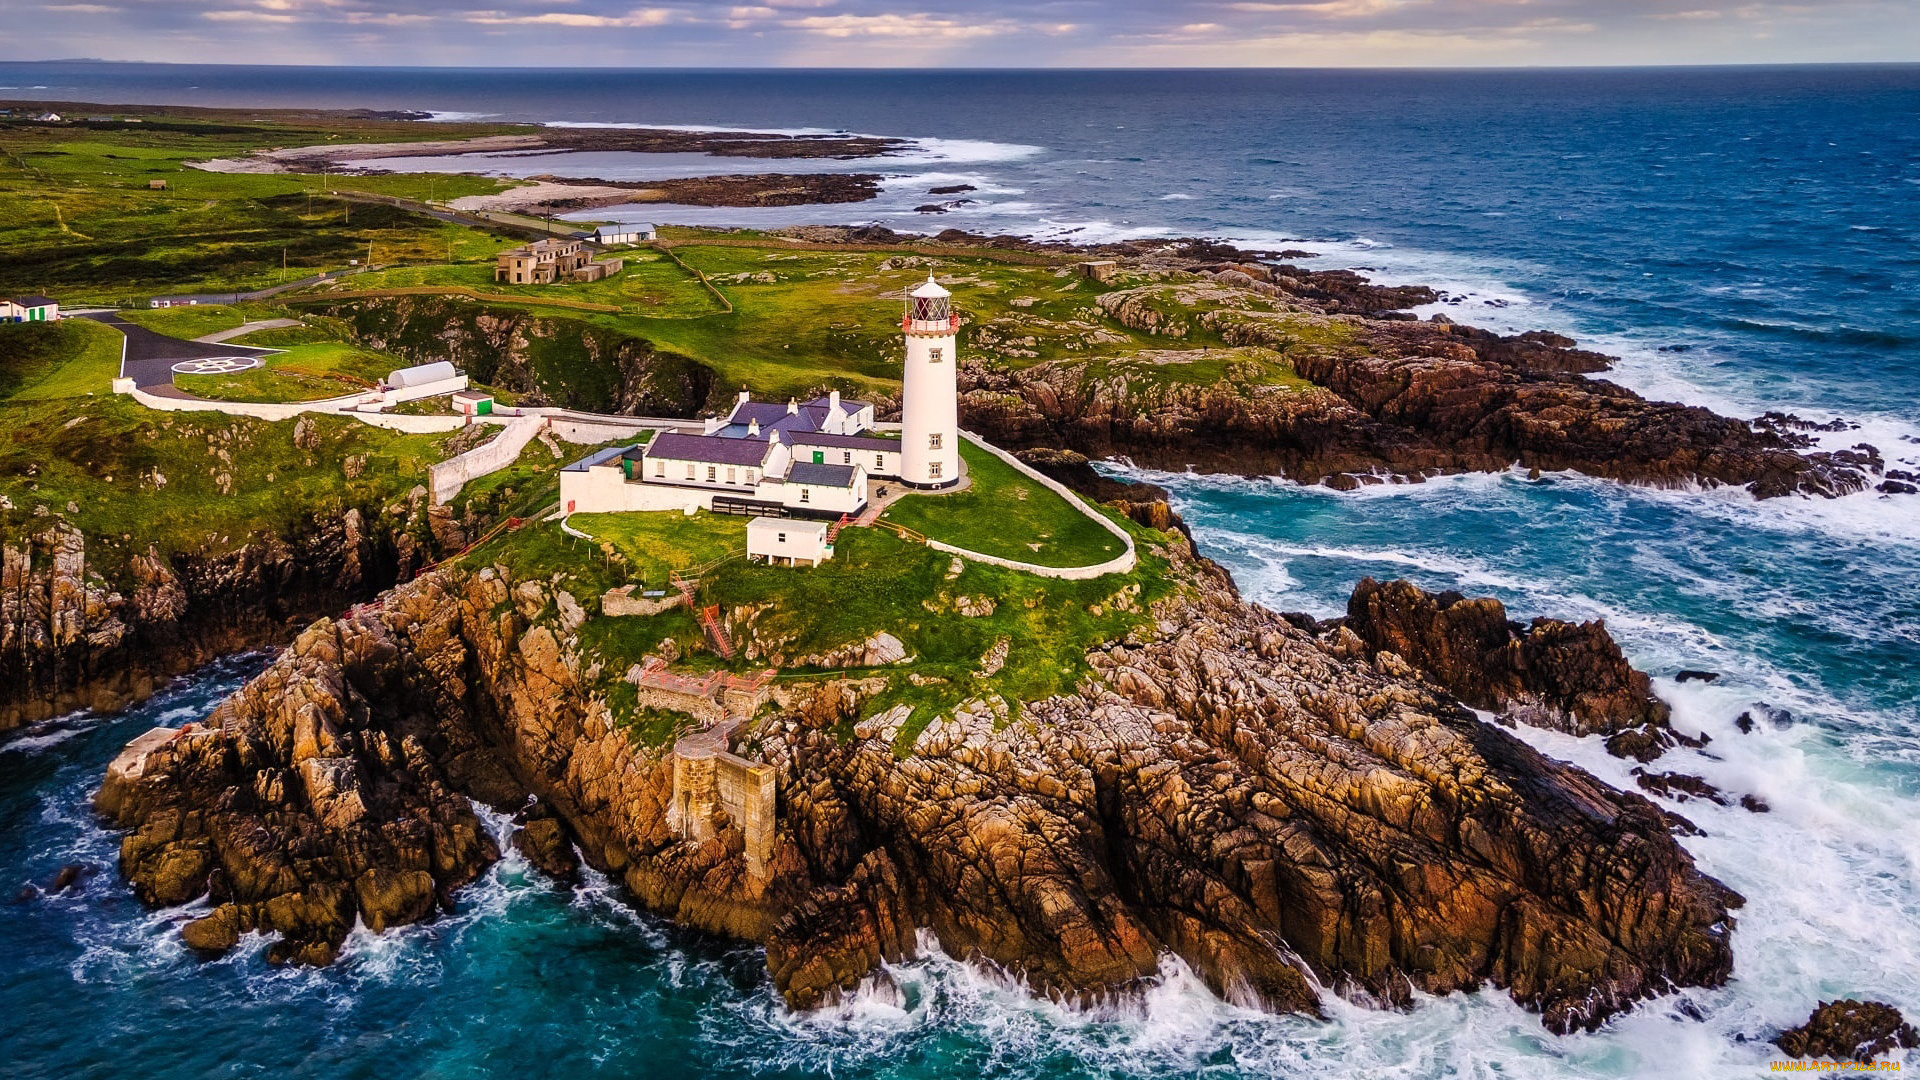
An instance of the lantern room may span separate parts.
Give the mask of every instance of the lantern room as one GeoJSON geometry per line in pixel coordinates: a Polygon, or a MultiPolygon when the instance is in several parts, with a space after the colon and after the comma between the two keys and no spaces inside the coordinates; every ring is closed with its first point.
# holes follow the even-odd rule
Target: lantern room
{"type": "Polygon", "coordinates": [[[910,333],[948,335],[957,328],[957,321],[952,315],[950,293],[936,282],[931,274],[926,282],[908,294],[903,329],[910,333]]]}

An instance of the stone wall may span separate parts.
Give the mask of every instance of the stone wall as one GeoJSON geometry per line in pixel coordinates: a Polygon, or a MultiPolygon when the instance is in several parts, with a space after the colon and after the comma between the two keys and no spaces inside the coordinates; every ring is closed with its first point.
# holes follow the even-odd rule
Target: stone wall
{"type": "Polygon", "coordinates": [[[772,765],[751,762],[729,752],[684,752],[677,749],[674,756],[674,788],[672,812],[683,836],[698,843],[714,838],[720,814],[744,836],[744,858],[750,875],[764,880],[773,845],[776,819],[776,771],[772,765]]]}

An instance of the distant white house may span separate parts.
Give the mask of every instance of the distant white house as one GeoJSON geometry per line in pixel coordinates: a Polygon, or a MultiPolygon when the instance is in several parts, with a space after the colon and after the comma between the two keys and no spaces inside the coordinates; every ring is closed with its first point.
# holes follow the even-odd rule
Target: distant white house
{"type": "Polygon", "coordinates": [[[617,223],[596,228],[591,237],[594,243],[603,246],[631,245],[654,240],[656,236],[655,225],[648,223],[617,223]]]}
{"type": "Polygon", "coordinates": [[[60,320],[59,302],[45,296],[26,296],[0,301],[0,322],[51,322],[60,320]]]}
{"type": "Polygon", "coordinates": [[[833,548],[829,538],[829,525],[823,521],[808,521],[761,516],[753,518],[747,525],[747,554],[749,559],[765,558],[771,564],[783,559],[791,566],[803,560],[813,567],[832,557],[833,548]]]}

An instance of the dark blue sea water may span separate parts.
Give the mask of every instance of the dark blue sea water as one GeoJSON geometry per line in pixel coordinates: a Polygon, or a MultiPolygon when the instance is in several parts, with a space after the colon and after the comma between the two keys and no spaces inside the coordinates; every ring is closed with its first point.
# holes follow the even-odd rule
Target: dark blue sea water
{"type": "MultiPolygon", "coordinates": [[[[1087,1013],[1035,1002],[986,973],[936,957],[897,972],[902,992],[868,995],[828,1016],[789,1017],[766,987],[755,952],[680,933],[624,908],[604,883],[559,893],[511,860],[467,894],[462,915],[435,926],[355,939],[344,963],[324,973],[267,970],[257,947],[213,966],[184,957],[173,931],[186,912],[145,913],[106,872],[73,897],[22,904],[0,919],[0,1032],[12,1075],[83,1075],[139,1061],[151,1075],[342,1075],[1101,1076],[1750,1076],[1767,1068],[1766,1036],[1835,995],[1876,996],[1920,1015],[1920,502],[1875,496],[1757,503],[1740,491],[1654,491],[1566,476],[1491,475],[1339,494],[1269,479],[1149,475],[1174,489],[1201,542],[1264,604],[1331,614],[1363,573],[1501,596],[1518,615],[1601,617],[1710,747],[1661,762],[1770,803],[1768,815],[1694,802],[1678,807],[1707,831],[1685,842],[1704,866],[1745,893],[1733,984],[1653,1003],[1597,1033],[1556,1040],[1499,994],[1453,995],[1398,1014],[1335,1001],[1330,1023],[1252,1015],[1218,1002],[1178,970],[1141,1001],[1087,1013]],[[1761,701],[1792,716],[1741,735],[1733,721],[1761,701]],[[1711,686],[1672,680],[1683,666],[1723,672],[1711,686]]],[[[41,64],[1,66],[1,96],[216,104],[381,106],[543,121],[863,131],[915,139],[876,203],[774,212],[650,207],[620,216],[690,222],[860,221],[1093,238],[1202,234],[1318,252],[1311,266],[1351,266],[1448,290],[1439,311],[1495,329],[1556,328],[1623,356],[1614,378],[1643,392],[1747,416],[1774,408],[1857,423],[1826,444],[1875,443],[1897,468],[1920,462],[1920,67],[1534,72],[763,73],[362,71],[41,64]],[[974,183],[973,202],[934,218],[912,212],[944,183],[974,183]]],[[[225,669],[123,718],[73,718],[0,745],[0,885],[44,879],[73,859],[110,868],[115,840],[87,817],[85,798],[117,745],[149,724],[198,716],[238,675],[225,669]]],[[[469,161],[466,168],[642,178],[774,168],[757,160],[582,155],[469,161]]],[[[1574,739],[1528,732],[1537,745],[1630,787],[1623,764],[1574,739]]]]}

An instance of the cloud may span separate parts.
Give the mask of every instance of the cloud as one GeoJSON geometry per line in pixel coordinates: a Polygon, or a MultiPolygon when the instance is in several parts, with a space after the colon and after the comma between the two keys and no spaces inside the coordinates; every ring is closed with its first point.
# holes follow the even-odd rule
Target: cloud
{"type": "Polygon", "coordinates": [[[526,63],[531,50],[555,50],[553,64],[692,67],[945,65],[970,67],[1433,66],[1920,60],[1920,23],[1909,0],[968,0],[593,0],[0,0],[0,17],[35,31],[0,40],[0,58],[72,55],[204,63],[215,57],[262,63],[453,64],[526,63]]]}
{"type": "Polygon", "coordinates": [[[551,26],[576,28],[643,27],[663,26],[674,18],[675,13],[668,8],[637,9],[622,16],[597,15],[569,12],[544,12],[536,14],[512,15],[497,11],[479,11],[466,13],[461,21],[479,25],[506,25],[551,26]]]}
{"type": "Polygon", "coordinates": [[[908,15],[885,14],[869,15],[850,14],[809,16],[783,20],[783,26],[829,37],[913,37],[933,39],[948,39],[998,36],[1017,28],[1011,23],[981,24],[923,14],[908,15]]]}
{"type": "Polygon", "coordinates": [[[1242,2],[1225,5],[1232,11],[1250,13],[1300,14],[1336,19],[1349,19],[1373,17],[1424,4],[1428,0],[1312,0],[1312,2],[1242,2]]]}
{"type": "Polygon", "coordinates": [[[201,13],[201,17],[209,21],[225,22],[292,23],[300,20],[296,15],[247,10],[212,10],[201,13]]]}

